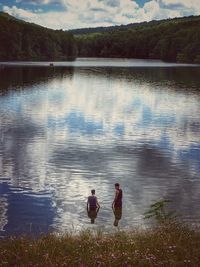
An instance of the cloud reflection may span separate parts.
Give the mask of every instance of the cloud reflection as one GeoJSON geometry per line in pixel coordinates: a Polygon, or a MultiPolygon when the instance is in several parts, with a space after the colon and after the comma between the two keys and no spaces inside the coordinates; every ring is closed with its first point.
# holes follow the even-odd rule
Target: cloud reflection
{"type": "MultiPolygon", "coordinates": [[[[70,225],[84,227],[88,220],[85,210],[86,200],[91,189],[95,188],[102,208],[98,217],[98,226],[108,225],[112,220],[111,204],[114,196],[113,184],[117,181],[121,183],[124,193],[123,217],[119,224],[125,227],[142,222],[142,212],[155,200],[161,197],[169,196],[175,200],[177,209],[183,207],[184,213],[196,201],[195,207],[199,204],[198,195],[199,182],[198,178],[200,157],[199,120],[200,114],[198,89],[200,84],[198,79],[196,86],[197,90],[192,90],[190,95],[182,86],[179,78],[173,76],[170,69],[159,69],[152,71],[141,69],[114,69],[76,68],[73,74],[57,70],[55,76],[51,77],[51,71],[45,82],[20,84],[24,90],[18,91],[7,91],[0,99],[0,134],[1,138],[0,155],[0,173],[2,177],[8,177],[13,185],[28,188],[36,194],[44,190],[52,192],[52,200],[57,212],[51,214],[52,224],[55,229],[64,231],[70,225]],[[190,200],[185,192],[188,187],[194,197],[190,200]],[[180,201],[176,199],[176,194],[180,196],[180,201]]],[[[199,211],[192,209],[193,218],[200,218],[199,211]]],[[[51,204],[44,202],[44,206],[51,206],[51,204]]],[[[16,202],[21,201],[16,197],[16,202]]],[[[13,220],[12,215],[9,220],[13,220]]]]}

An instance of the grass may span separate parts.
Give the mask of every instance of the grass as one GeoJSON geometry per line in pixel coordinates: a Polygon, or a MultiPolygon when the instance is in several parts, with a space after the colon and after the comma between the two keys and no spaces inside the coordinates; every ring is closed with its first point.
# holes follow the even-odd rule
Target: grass
{"type": "Polygon", "coordinates": [[[13,238],[0,240],[0,266],[5,267],[34,267],[38,266],[45,267],[61,266],[78,267],[103,266],[107,267],[111,266],[128,267],[165,266],[167,267],[174,266],[180,267],[189,266],[200,266],[200,232],[191,229],[177,223],[171,224],[162,224],[151,229],[146,230],[126,232],[122,231],[117,231],[114,233],[107,234],[100,231],[95,232],[85,231],[79,233],[75,235],[68,233],[62,236],[48,235],[35,239],[28,237],[13,238]]]}

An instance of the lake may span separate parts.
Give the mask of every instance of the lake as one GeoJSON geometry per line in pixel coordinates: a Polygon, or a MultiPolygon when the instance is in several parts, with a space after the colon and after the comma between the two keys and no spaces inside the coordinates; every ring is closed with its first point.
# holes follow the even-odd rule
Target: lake
{"type": "Polygon", "coordinates": [[[76,230],[99,227],[109,231],[117,228],[113,227],[114,217],[111,206],[115,194],[114,183],[119,182],[123,191],[123,204],[122,217],[118,224],[120,228],[127,229],[146,225],[143,215],[152,203],[163,198],[171,200],[170,209],[174,209],[184,221],[198,226],[200,218],[200,79],[200,66],[194,65],[164,63],[160,61],[107,59],[79,59],[74,62],[55,62],[53,67],[49,66],[50,62],[20,62],[0,63],[0,236],[20,235],[24,233],[36,235],[52,231],[62,233],[70,229],[76,230]],[[95,224],[91,224],[86,209],[87,198],[93,188],[95,189],[101,208],[96,219],[95,224]]]}

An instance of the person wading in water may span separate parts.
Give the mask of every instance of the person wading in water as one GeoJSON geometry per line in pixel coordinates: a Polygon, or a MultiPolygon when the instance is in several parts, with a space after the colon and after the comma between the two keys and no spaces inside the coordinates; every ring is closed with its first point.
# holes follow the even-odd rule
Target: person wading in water
{"type": "Polygon", "coordinates": [[[120,189],[120,187],[119,183],[116,183],[115,186],[115,196],[114,200],[112,204],[112,208],[115,216],[114,226],[118,226],[118,223],[121,218],[122,214],[122,198],[123,194],[122,193],[122,189],[120,189]]]}
{"type": "Polygon", "coordinates": [[[98,202],[97,197],[95,195],[95,190],[93,189],[92,188],[91,193],[92,195],[88,197],[87,206],[87,210],[88,216],[91,220],[92,225],[93,224],[97,216],[97,214],[99,210],[100,206],[98,202]]]}
{"type": "Polygon", "coordinates": [[[122,189],[120,189],[120,186],[118,182],[117,184],[116,182],[115,187],[116,192],[115,190],[115,196],[114,200],[112,204],[112,207],[117,208],[122,208],[122,189]]]}

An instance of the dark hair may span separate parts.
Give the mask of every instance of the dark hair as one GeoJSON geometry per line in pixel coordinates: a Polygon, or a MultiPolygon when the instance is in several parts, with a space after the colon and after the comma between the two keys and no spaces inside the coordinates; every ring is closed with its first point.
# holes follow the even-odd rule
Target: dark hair
{"type": "Polygon", "coordinates": [[[92,189],[91,192],[93,194],[95,194],[95,189],[92,189]]]}
{"type": "Polygon", "coordinates": [[[119,186],[119,183],[115,183],[115,186],[119,186]]]}

